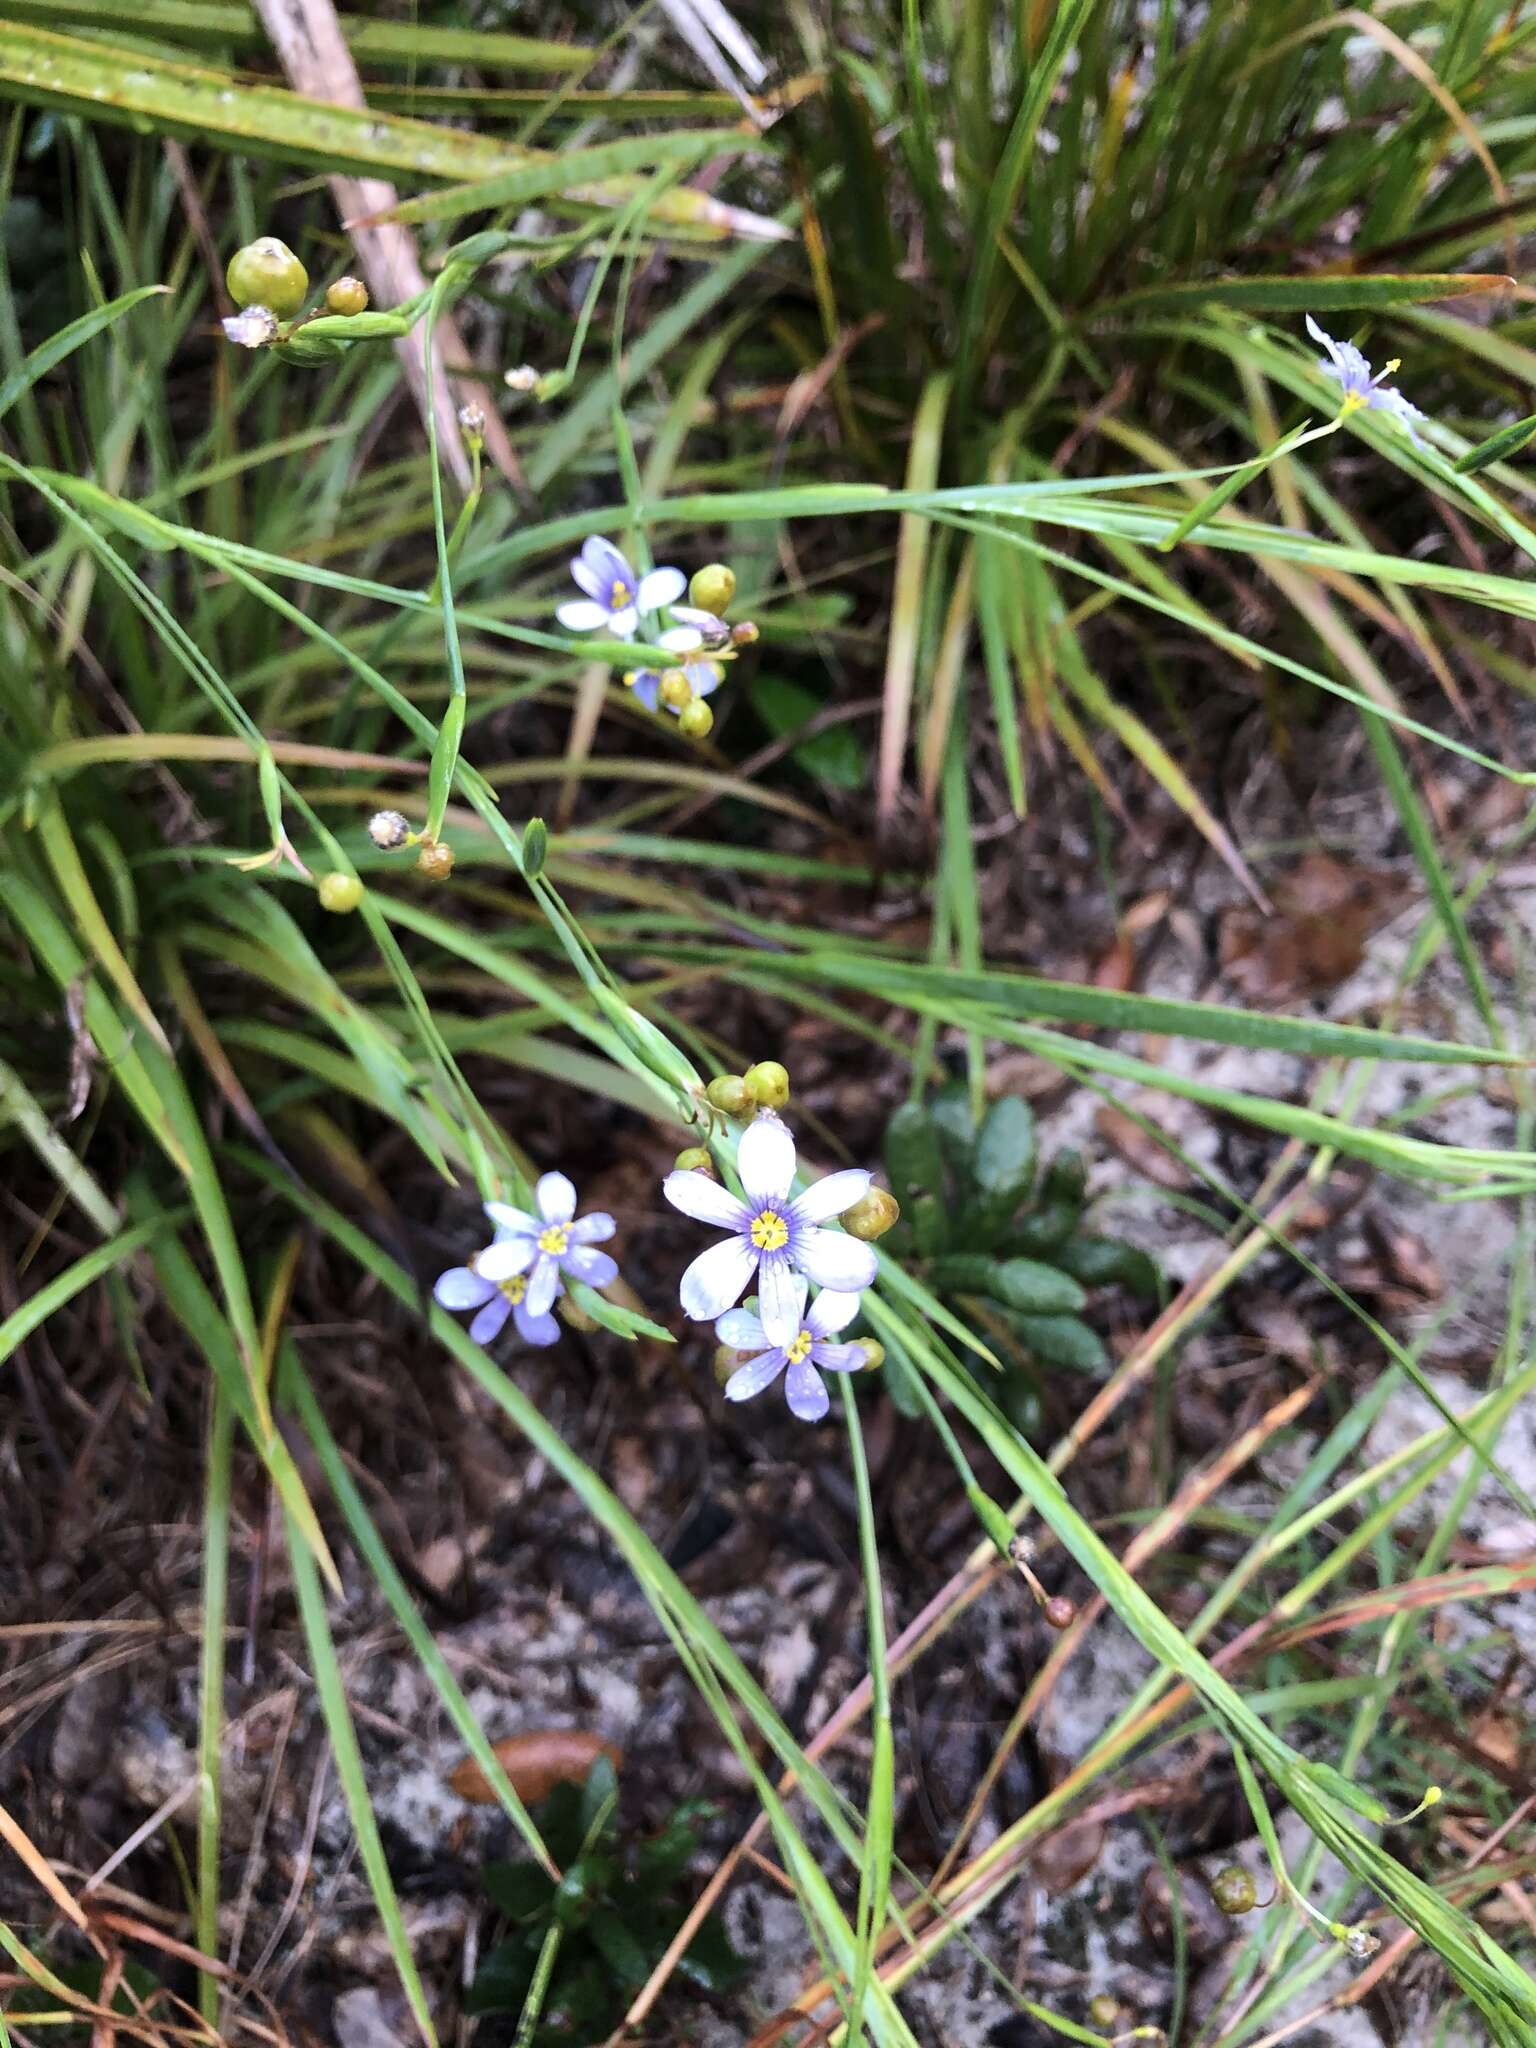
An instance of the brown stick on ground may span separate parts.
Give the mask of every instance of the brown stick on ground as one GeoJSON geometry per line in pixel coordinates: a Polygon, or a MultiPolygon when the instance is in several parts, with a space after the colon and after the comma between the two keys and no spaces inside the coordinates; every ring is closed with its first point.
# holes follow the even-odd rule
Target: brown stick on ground
{"type": "MultiPolygon", "coordinates": [[[[252,0],[292,87],[306,97],[361,109],[366,105],[358,73],[338,23],[332,0],[252,0]]],[[[375,305],[386,311],[427,288],[411,231],[400,224],[385,222],[352,230],[360,269],[375,305]]],[[[457,402],[445,375],[436,376],[429,395],[424,328],[420,325],[395,344],[424,423],[431,405],[435,412],[439,448],[462,489],[469,487],[470,464],[457,423],[457,402]]],[[[337,174],[328,181],[343,222],[385,211],[396,203],[396,189],[386,181],[337,174]]],[[[533,496],[499,416],[486,406],[485,448],[526,504],[533,496]]],[[[435,323],[432,348],[439,372],[472,368],[470,354],[451,316],[444,314],[435,323]]]]}

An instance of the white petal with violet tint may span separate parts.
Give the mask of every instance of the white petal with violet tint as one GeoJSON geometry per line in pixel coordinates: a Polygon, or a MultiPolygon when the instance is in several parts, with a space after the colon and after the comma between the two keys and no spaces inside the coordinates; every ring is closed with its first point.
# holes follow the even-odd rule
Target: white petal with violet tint
{"type": "Polygon", "coordinates": [[[776,1346],[789,1346],[801,1330],[806,1290],[783,1252],[763,1257],[759,1264],[758,1283],[759,1313],[767,1339],[776,1346]]]}
{"type": "Polygon", "coordinates": [[[819,1286],[841,1292],[861,1292],[873,1284],[878,1268],[876,1255],[869,1246],[840,1232],[814,1228],[801,1231],[796,1239],[795,1258],[800,1270],[819,1286]]]}
{"type": "Polygon", "coordinates": [[[873,1176],[868,1170],[849,1169],[833,1173],[808,1187],[794,1202],[795,1216],[803,1222],[812,1224],[821,1223],[841,1214],[861,1199],[868,1192],[873,1176]]]}
{"type": "Polygon", "coordinates": [[[628,639],[634,637],[639,623],[638,612],[633,605],[608,613],[606,622],[609,633],[613,638],[628,639]]]}
{"type": "Polygon", "coordinates": [[[760,1114],[744,1131],[738,1149],[737,1168],[749,1206],[755,1210],[767,1204],[783,1204],[786,1200],[796,1171],[796,1151],[793,1139],[787,1128],[776,1116],[760,1114]]]}
{"type": "Polygon", "coordinates": [[[600,1288],[611,1284],[618,1274],[617,1262],[606,1252],[585,1245],[572,1245],[563,1257],[561,1264],[566,1272],[594,1287],[600,1288]]]}
{"type": "Polygon", "coordinates": [[[630,687],[634,699],[650,712],[656,712],[659,707],[659,675],[654,671],[646,670],[638,673],[634,682],[630,687]]]}
{"type": "Polygon", "coordinates": [[[750,1212],[744,1203],[708,1175],[692,1169],[670,1171],[663,1181],[663,1195],[673,1206],[694,1219],[726,1229],[745,1230],[750,1220],[750,1212]]]}
{"type": "Polygon", "coordinates": [[[577,1197],[574,1185],[567,1176],[558,1172],[550,1172],[541,1176],[535,1188],[535,1199],[540,1214],[546,1224],[569,1223],[574,1215],[577,1197]]]}
{"type": "Polygon", "coordinates": [[[495,1284],[478,1272],[465,1267],[446,1270],[438,1277],[433,1290],[435,1300],[446,1309],[458,1310],[480,1306],[496,1291],[495,1284]]]}
{"type": "Polygon", "coordinates": [[[560,1327],[553,1314],[529,1315],[525,1304],[519,1304],[513,1311],[517,1332],[523,1343],[542,1348],[558,1342],[560,1335],[560,1327]]]}
{"type": "Polygon", "coordinates": [[[689,627],[670,627],[656,636],[656,643],[671,652],[686,653],[697,651],[703,644],[702,636],[697,630],[689,627]]]}
{"type": "Polygon", "coordinates": [[[601,536],[592,536],[584,543],[579,555],[601,580],[605,591],[616,581],[620,581],[630,590],[634,590],[636,578],[627,560],[613,543],[601,536]]]}
{"type": "Polygon", "coordinates": [[[648,612],[673,603],[686,589],[686,580],[681,571],[673,567],[661,567],[651,571],[640,580],[636,597],[639,609],[648,612]]]}
{"type": "Polygon", "coordinates": [[[547,1313],[560,1290],[559,1269],[555,1259],[546,1254],[541,1254],[533,1265],[524,1299],[524,1305],[529,1315],[537,1317],[547,1313]]]}
{"type": "Polygon", "coordinates": [[[497,1283],[526,1272],[536,1256],[536,1247],[533,1239],[523,1234],[498,1240],[477,1256],[477,1269],[486,1279],[497,1283]]]}
{"type": "Polygon", "coordinates": [[[569,1227],[569,1241],[574,1244],[592,1244],[605,1241],[614,1235],[616,1227],[613,1217],[605,1212],[594,1212],[575,1220],[569,1227]]]}
{"type": "Polygon", "coordinates": [[[704,639],[719,641],[728,636],[729,628],[720,616],[698,607],[681,605],[672,607],[672,617],[679,626],[696,628],[704,639]]]}
{"type": "Polygon", "coordinates": [[[504,1203],[492,1201],[482,1204],[484,1212],[499,1230],[519,1234],[537,1235],[541,1227],[540,1221],[531,1213],[504,1203]]]}
{"type": "Polygon", "coordinates": [[[512,1310],[512,1305],[505,1295],[498,1291],[491,1300],[472,1321],[469,1327],[469,1335],[473,1341],[483,1346],[489,1344],[499,1333],[512,1310]]]}
{"type": "Polygon", "coordinates": [[[768,1343],[760,1318],[752,1311],[739,1306],[721,1317],[716,1324],[716,1336],[722,1344],[744,1352],[753,1352],[763,1349],[768,1343]]]}
{"type": "Polygon", "coordinates": [[[686,1315],[697,1321],[714,1321],[738,1301],[752,1281],[757,1265],[756,1255],[739,1236],[734,1235],[711,1247],[694,1259],[682,1276],[679,1293],[680,1303],[686,1315]]]}
{"type": "Polygon", "coordinates": [[[611,581],[579,556],[570,563],[570,572],[573,580],[588,597],[599,601],[603,600],[611,581]]]}
{"type": "Polygon", "coordinates": [[[771,1385],[785,1369],[786,1355],[782,1349],[769,1349],[733,1373],[725,1385],[725,1397],[734,1402],[750,1399],[771,1385]]]}
{"type": "Polygon", "coordinates": [[[860,1343],[818,1343],[812,1347],[810,1358],[820,1370],[836,1372],[851,1372],[861,1370],[867,1361],[867,1354],[860,1343]]]}
{"type": "Polygon", "coordinates": [[[685,664],[685,673],[696,694],[701,697],[706,697],[714,693],[725,677],[721,664],[711,661],[703,661],[685,664]]]}
{"type": "Polygon", "coordinates": [[[833,1335],[843,1329],[857,1316],[862,1294],[828,1289],[820,1293],[812,1305],[806,1318],[806,1325],[816,1337],[833,1335]]]}
{"type": "Polygon", "coordinates": [[[569,630],[584,632],[592,631],[608,625],[611,616],[604,605],[589,599],[567,601],[557,608],[556,615],[558,622],[569,630]]]}
{"type": "Polygon", "coordinates": [[[785,1381],[786,1400],[792,1413],[804,1422],[817,1422],[825,1416],[829,1407],[829,1395],[814,1366],[803,1360],[789,1366],[785,1381]]]}

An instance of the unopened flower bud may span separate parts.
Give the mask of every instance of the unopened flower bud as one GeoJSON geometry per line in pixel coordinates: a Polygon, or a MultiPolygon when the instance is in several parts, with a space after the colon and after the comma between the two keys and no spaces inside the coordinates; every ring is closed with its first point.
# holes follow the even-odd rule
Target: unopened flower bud
{"type": "Polygon", "coordinates": [[[504,384],[513,391],[524,394],[533,393],[539,382],[539,373],[530,365],[524,364],[508,369],[504,374],[504,384]]]}
{"type": "Polygon", "coordinates": [[[706,1098],[712,1107],[724,1115],[739,1118],[749,1115],[755,1105],[746,1081],[740,1076],[725,1075],[711,1080],[705,1090],[706,1098]]]}
{"type": "Polygon", "coordinates": [[[899,1221],[901,1213],[899,1204],[891,1192],[873,1185],[864,1196],[841,1215],[842,1226],[849,1234],[866,1242],[872,1242],[883,1236],[899,1221]]]}
{"type": "Polygon", "coordinates": [[[226,317],[222,323],[226,339],[234,345],[255,349],[269,345],[276,340],[279,329],[278,320],[270,308],[260,304],[250,306],[234,316],[226,317]]]}
{"type": "Polygon", "coordinates": [[[530,880],[537,878],[543,872],[548,848],[548,831],[543,818],[535,818],[530,820],[524,832],[522,850],[524,874],[530,880]]]}
{"type": "Polygon", "coordinates": [[[1347,1929],[1344,1936],[1344,1947],[1351,1958],[1358,1961],[1367,1960],[1381,1948],[1381,1939],[1365,1928],[1357,1926],[1347,1929]]]}
{"type": "Polygon", "coordinates": [[[239,308],[264,307],[279,317],[287,317],[298,311],[308,291],[309,280],[304,265],[281,239],[266,235],[234,252],[226,271],[226,285],[232,300],[239,308]]]}
{"type": "Polygon", "coordinates": [[[355,911],[363,898],[363,884],[356,876],[337,871],[330,871],[321,878],[318,885],[318,895],[321,906],[329,912],[343,914],[355,911]]]}
{"type": "Polygon", "coordinates": [[[327,311],[333,314],[348,316],[356,315],[366,311],[369,305],[369,293],[363,281],[355,276],[347,275],[333,282],[326,290],[325,303],[327,311]]]}
{"type": "Polygon", "coordinates": [[[759,627],[751,621],[743,621],[731,626],[731,640],[737,647],[746,647],[756,644],[760,637],[759,627]]]}
{"type": "Polygon", "coordinates": [[[1077,1613],[1075,1605],[1068,1597],[1058,1595],[1047,1599],[1043,1605],[1042,1612],[1047,1625],[1054,1630],[1063,1631],[1072,1625],[1077,1613]]]}
{"type": "Polygon", "coordinates": [[[692,697],[679,711],[679,730],[686,738],[700,740],[708,736],[714,725],[714,715],[708,704],[702,698],[692,697]]]}
{"type": "Polygon", "coordinates": [[[427,841],[420,846],[416,863],[417,871],[434,882],[444,881],[452,874],[456,858],[451,847],[440,841],[427,841]]]}
{"type": "Polygon", "coordinates": [[[373,814],[368,823],[368,833],[374,844],[381,850],[395,850],[404,845],[411,832],[407,818],[398,811],[385,809],[373,814]]]}
{"type": "Polygon", "coordinates": [[[1240,1865],[1230,1865],[1218,1872],[1211,1885],[1211,1896],[1218,1909],[1228,1917],[1237,1917],[1252,1911],[1257,1903],[1257,1889],[1252,1875],[1240,1865]]]}
{"type": "Polygon", "coordinates": [[[886,1356],[885,1347],[878,1340],[870,1339],[857,1340],[866,1357],[861,1370],[871,1372],[879,1369],[883,1366],[886,1356]]]}
{"type": "Polygon", "coordinates": [[[661,673],[658,683],[658,697],[661,702],[678,711],[690,703],[694,694],[692,684],[683,669],[669,668],[661,673]]]}
{"type": "Polygon", "coordinates": [[[696,1171],[716,1178],[713,1156],[706,1147],[690,1147],[679,1153],[674,1161],[675,1169],[683,1171],[696,1171]]]}
{"type": "Polygon", "coordinates": [[[761,1108],[781,1110],[789,1101],[791,1089],[789,1073],[783,1064],[775,1060],[764,1060],[756,1063],[747,1070],[743,1078],[754,1103],[761,1108]]]}
{"type": "Polygon", "coordinates": [[[736,589],[736,576],[726,564],[712,563],[703,567],[694,574],[689,585],[690,602],[701,610],[718,615],[723,614],[733,600],[736,589]]]}

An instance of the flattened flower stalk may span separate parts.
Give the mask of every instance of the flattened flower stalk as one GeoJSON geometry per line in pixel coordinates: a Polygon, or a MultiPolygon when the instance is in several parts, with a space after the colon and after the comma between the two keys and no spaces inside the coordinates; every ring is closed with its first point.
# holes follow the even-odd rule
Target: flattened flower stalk
{"type": "Polygon", "coordinates": [[[746,1128],[738,1148],[737,1169],[746,1198],[741,1200],[702,1172],[678,1169],[667,1175],[662,1187],[667,1200],[684,1214],[729,1233],[690,1263],[680,1282],[680,1302],[685,1314],[695,1321],[715,1321],[756,1282],[761,1325],[771,1346],[792,1346],[800,1335],[804,1297],[797,1280],[855,1295],[873,1283],[879,1266],[871,1247],[823,1225],[861,1199],[871,1185],[871,1173],[854,1168],[830,1174],[792,1198],[797,1159],[793,1138],[778,1116],[765,1112],[746,1128]]]}
{"type": "Polygon", "coordinates": [[[1326,358],[1318,362],[1317,368],[1341,387],[1340,419],[1359,409],[1383,410],[1398,420],[1416,445],[1425,445],[1414,424],[1428,417],[1386,380],[1400,367],[1400,359],[1389,360],[1380,372],[1374,372],[1369,361],[1354,343],[1336,341],[1308,314],[1305,323],[1308,334],[1326,353],[1326,358]]]}
{"type": "Polygon", "coordinates": [[[817,1422],[825,1416],[831,1403],[821,1373],[858,1372],[869,1362],[864,1345],[832,1341],[858,1314],[860,1294],[824,1289],[806,1309],[808,1289],[804,1279],[795,1280],[797,1329],[789,1343],[772,1343],[759,1316],[743,1306],[731,1310],[716,1322],[716,1333],[721,1343],[749,1355],[725,1383],[725,1398],[737,1402],[750,1399],[784,1377],[786,1402],[792,1413],[802,1421],[817,1422]]]}

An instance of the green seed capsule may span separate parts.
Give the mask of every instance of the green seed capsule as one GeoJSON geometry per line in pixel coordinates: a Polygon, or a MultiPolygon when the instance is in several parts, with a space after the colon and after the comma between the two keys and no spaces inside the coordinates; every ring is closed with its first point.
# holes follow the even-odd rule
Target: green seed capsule
{"type": "Polygon", "coordinates": [[[326,310],[333,314],[347,316],[357,315],[367,310],[370,301],[367,288],[360,278],[349,275],[333,282],[327,289],[325,296],[326,310]]]}
{"type": "Polygon", "coordinates": [[[337,871],[330,871],[321,878],[317,889],[321,907],[332,913],[343,914],[355,911],[363,898],[363,884],[356,876],[337,871]]]}
{"type": "Polygon", "coordinates": [[[714,715],[708,704],[698,697],[693,697],[684,705],[679,713],[679,728],[682,734],[691,739],[702,739],[708,736],[714,725],[714,715]]]}
{"type": "Polygon", "coordinates": [[[689,594],[691,605],[717,615],[723,614],[733,600],[737,586],[734,572],[725,564],[713,563],[705,566],[695,573],[690,582],[689,594]]]}
{"type": "Polygon", "coordinates": [[[745,1084],[758,1107],[777,1110],[781,1109],[789,1102],[791,1090],[790,1078],[786,1068],[779,1061],[768,1060],[758,1062],[748,1069],[744,1077],[745,1084]]]}
{"type": "Polygon", "coordinates": [[[849,1234],[866,1242],[872,1242],[883,1236],[900,1220],[901,1210],[894,1196],[882,1188],[872,1186],[863,1197],[841,1216],[842,1226],[849,1234]]]}
{"type": "Polygon", "coordinates": [[[530,880],[538,877],[543,872],[548,846],[548,830],[542,818],[532,818],[525,829],[522,844],[522,851],[525,876],[530,880]]]}
{"type": "Polygon", "coordinates": [[[660,701],[669,707],[680,711],[691,702],[694,694],[692,684],[684,671],[679,668],[670,668],[662,672],[658,682],[658,696],[660,701]]]}
{"type": "Polygon", "coordinates": [[[1252,1875],[1241,1866],[1233,1865],[1222,1869],[1213,1880],[1211,1887],[1212,1899],[1221,1912],[1230,1917],[1241,1916],[1253,1910],[1257,1903],[1257,1890],[1252,1875]]]}
{"type": "Polygon", "coordinates": [[[727,1116],[741,1118],[750,1114],[754,1105],[747,1083],[741,1076],[726,1075],[717,1077],[709,1083],[705,1090],[706,1098],[713,1108],[727,1116]]]}
{"type": "Polygon", "coordinates": [[[1102,2028],[1107,2028],[1115,2024],[1119,2017],[1121,2010],[1120,2001],[1111,1994],[1102,1993],[1095,1996],[1090,2002],[1088,2009],[1088,2015],[1093,2024],[1102,2028]]]}
{"type": "Polygon", "coordinates": [[[687,1171],[696,1171],[714,1176],[714,1164],[712,1155],[706,1147],[690,1147],[679,1153],[674,1162],[676,1170],[687,1171]]]}
{"type": "Polygon", "coordinates": [[[234,252],[226,270],[226,285],[235,304],[240,307],[265,306],[280,317],[289,317],[300,309],[310,285],[304,265],[284,242],[274,236],[264,236],[234,252]]]}
{"type": "Polygon", "coordinates": [[[858,1340],[865,1355],[865,1362],[861,1370],[868,1372],[878,1370],[883,1366],[886,1356],[885,1348],[878,1340],[865,1339],[858,1340]]]}

